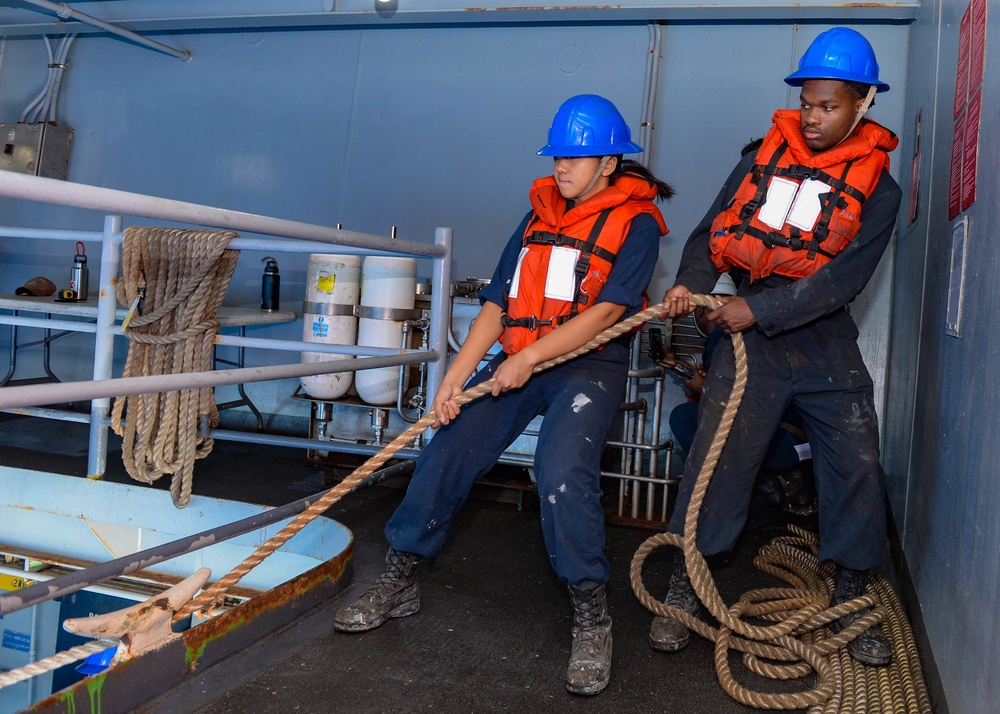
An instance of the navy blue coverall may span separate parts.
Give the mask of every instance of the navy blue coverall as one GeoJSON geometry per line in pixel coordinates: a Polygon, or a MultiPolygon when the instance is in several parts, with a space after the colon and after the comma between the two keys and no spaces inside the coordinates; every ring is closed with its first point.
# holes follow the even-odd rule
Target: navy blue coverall
{"type": "MultiPolygon", "coordinates": [[[[873,398],[873,384],[857,345],[858,330],[846,306],[868,283],[892,235],[902,194],[896,181],[884,170],[861,212],[859,233],[841,253],[811,276],[796,280],[776,275],[751,283],[745,273],[730,271],[757,324],[744,331],[749,376],[746,392],[704,501],[698,524],[698,549],[707,556],[731,550],[745,523],[753,484],[773,434],[786,408],[793,403],[801,415],[812,450],[819,510],[820,558],[857,571],[883,566],[887,558],[885,488],[879,457],[879,432],[873,398]]],[[[735,376],[735,360],[731,338],[726,338],[716,349],[700,402],[699,422],[668,531],[682,534],[690,494],[727,401],[735,376]]],[[[709,233],[712,221],[731,200],[754,160],[752,152],[740,161],[685,246],[675,283],[699,294],[709,294],[719,277],[710,256],[709,233]]]]}
{"type": "MultiPolygon", "coordinates": [[[[404,499],[384,529],[391,548],[430,559],[440,552],[457,511],[464,505],[474,481],[485,474],[534,417],[545,414],[538,436],[534,459],[544,540],[552,566],[561,581],[577,589],[587,582],[602,585],[610,578],[610,566],[605,555],[604,511],[601,503],[600,458],[625,391],[629,359],[628,341],[620,338],[592,352],[532,376],[524,386],[497,397],[487,395],[463,407],[458,418],[441,427],[419,457],[404,499]]],[[[657,221],[645,213],[636,217],[597,300],[627,306],[623,319],[643,309],[643,297],[657,260],[660,236],[657,221]]],[[[509,240],[489,285],[480,292],[480,302],[490,301],[502,306],[514,272],[530,212],[509,240]]],[[[469,381],[467,388],[490,378],[507,354],[501,352],[469,381]]]]}

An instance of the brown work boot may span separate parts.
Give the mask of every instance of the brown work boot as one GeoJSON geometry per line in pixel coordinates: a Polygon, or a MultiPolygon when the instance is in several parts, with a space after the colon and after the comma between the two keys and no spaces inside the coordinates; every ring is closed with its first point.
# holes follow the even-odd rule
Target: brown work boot
{"type": "MultiPolygon", "coordinates": [[[[891,645],[880,625],[875,625],[864,632],[848,644],[848,654],[857,661],[870,666],[888,666],[893,658],[891,645]]],[[[835,589],[830,606],[835,606],[864,595],[867,587],[870,571],[851,570],[838,565],[835,572],[835,589]]],[[[838,633],[872,611],[871,608],[863,608],[858,611],[844,616],[828,625],[834,633],[838,633]]]]}
{"type": "Polygon", "coordinates": [[[343,632],[361,632],[377,628],[389,619],[408,616],[417,613],[420,605],[419,596],[419,587],[413,572],[415,565],[421,560],[420,556],[395,551],[390,548],[386,557],[386,571],[378,577],[373,586],[366,591],[354,602],[339,609],[334,616],[334,629],[343,632]]]}
{"type": "MultiPolygon", "coordinates": [[[[700,613],[700,605],[685,567],[683,555],[679,550],[675,555],[669,590],[663,603],[695,616],[700,613]]],[[[669,616],[656,616],[651,623],[649,634],[649,644],[654,650],[666,652],[678,652],[686,647],[690,638],[689,630],[678,620],[669,616]]]]}
{"type": "Polygon", "coordinates": [[[596,695],[605,689],[610,679],[612,651],[612,621],[608,613],[605,585],[594,587],[594,583],[587,583],[579,589],[569,587],[574,613],[573,642],[566,677],[566,689],[571,693],[581,695],[596,695]]]}

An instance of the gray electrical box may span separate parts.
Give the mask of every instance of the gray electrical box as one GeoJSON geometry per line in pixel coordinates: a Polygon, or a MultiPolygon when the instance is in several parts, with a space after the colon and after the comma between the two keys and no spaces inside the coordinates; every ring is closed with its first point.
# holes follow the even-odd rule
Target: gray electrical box
{"type": "Polygon", "coordinates": [[[44,123],[19,123],[0,123],[0,169],[44,177],[66,180],[70,149],[73,131],[67,127],[44,123]]]}

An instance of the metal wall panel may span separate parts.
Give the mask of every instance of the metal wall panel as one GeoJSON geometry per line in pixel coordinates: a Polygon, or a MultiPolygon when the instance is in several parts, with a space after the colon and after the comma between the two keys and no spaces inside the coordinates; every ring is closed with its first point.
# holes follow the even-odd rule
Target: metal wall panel
{"type": "MultiPolygon", "coordinates": [[[[995,451],[1000,432],[994,409],[1000,398],[1000,383],[991,369],[1000,351],[997,317],[1000,306],[998,249],[993,238],[1000,226],[997,172],[1000,160],[996,136],[1000,130],[999,79],[995,55],[1000,37],[995,16],[989,18],[979,157],[977,201],[967,211],[970,227],[961,337],[945,335],[952,222],[948,220],[949,163],[954,129],[953,111],[960,19],[968,4],[965,0],[942,0],[924,5],[912,30],[911,43],[921,50],[910,54],[906,116],[911,124],[920,110],[923,123],[920,211],[918,221],[901,233],[897,254],[890,362],[890,394],[885,462],[894,514],[900,526],[903,555],[909,569],[948,708],[954,712],[992,711],[1000,695],[1000,655],[995,610],[1000,584],[1000,482],[996,476],[995,451]]],[[[913,156],[913,133],[903,145],[903,156],[913,156]]]]}

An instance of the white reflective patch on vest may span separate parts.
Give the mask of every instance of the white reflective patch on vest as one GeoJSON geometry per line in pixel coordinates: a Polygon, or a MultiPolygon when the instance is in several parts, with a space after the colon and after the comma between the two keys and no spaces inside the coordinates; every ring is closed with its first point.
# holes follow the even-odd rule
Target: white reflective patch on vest
{"type": "Polygon", "coordinates": [[[798,189],[798,183],[781,177],[772,177],[768,187],[764,204],[758,209],[757,218],[766,225],[776,230],[780,230],[783,226],[798,189]]]}
{"type": "Polygon", "coordinates": [[[511,281],[511,285],[508,294],[510,298],[517,298],[518,294],[522,261],[528,253],[528,247],[522,247],[519,255],[514,273],[511,281]]]}
{"type": "Polygon", "coordinates": [[[820,195],[831,190],[827,184],[813,179],[806,179],[799,187],[793,203],[786,219],[787,223],[809,233],[814,229],[822,210],[820,195]]]}
{"type": "Polygon", "coordinates": [[[575,269],[580,256],[579,250],[562,246],[555,246],[551,250],[546,279],[544,295],[547,298],[568,301],[573,300],[576,290],[576,276],[575,269]]]}

